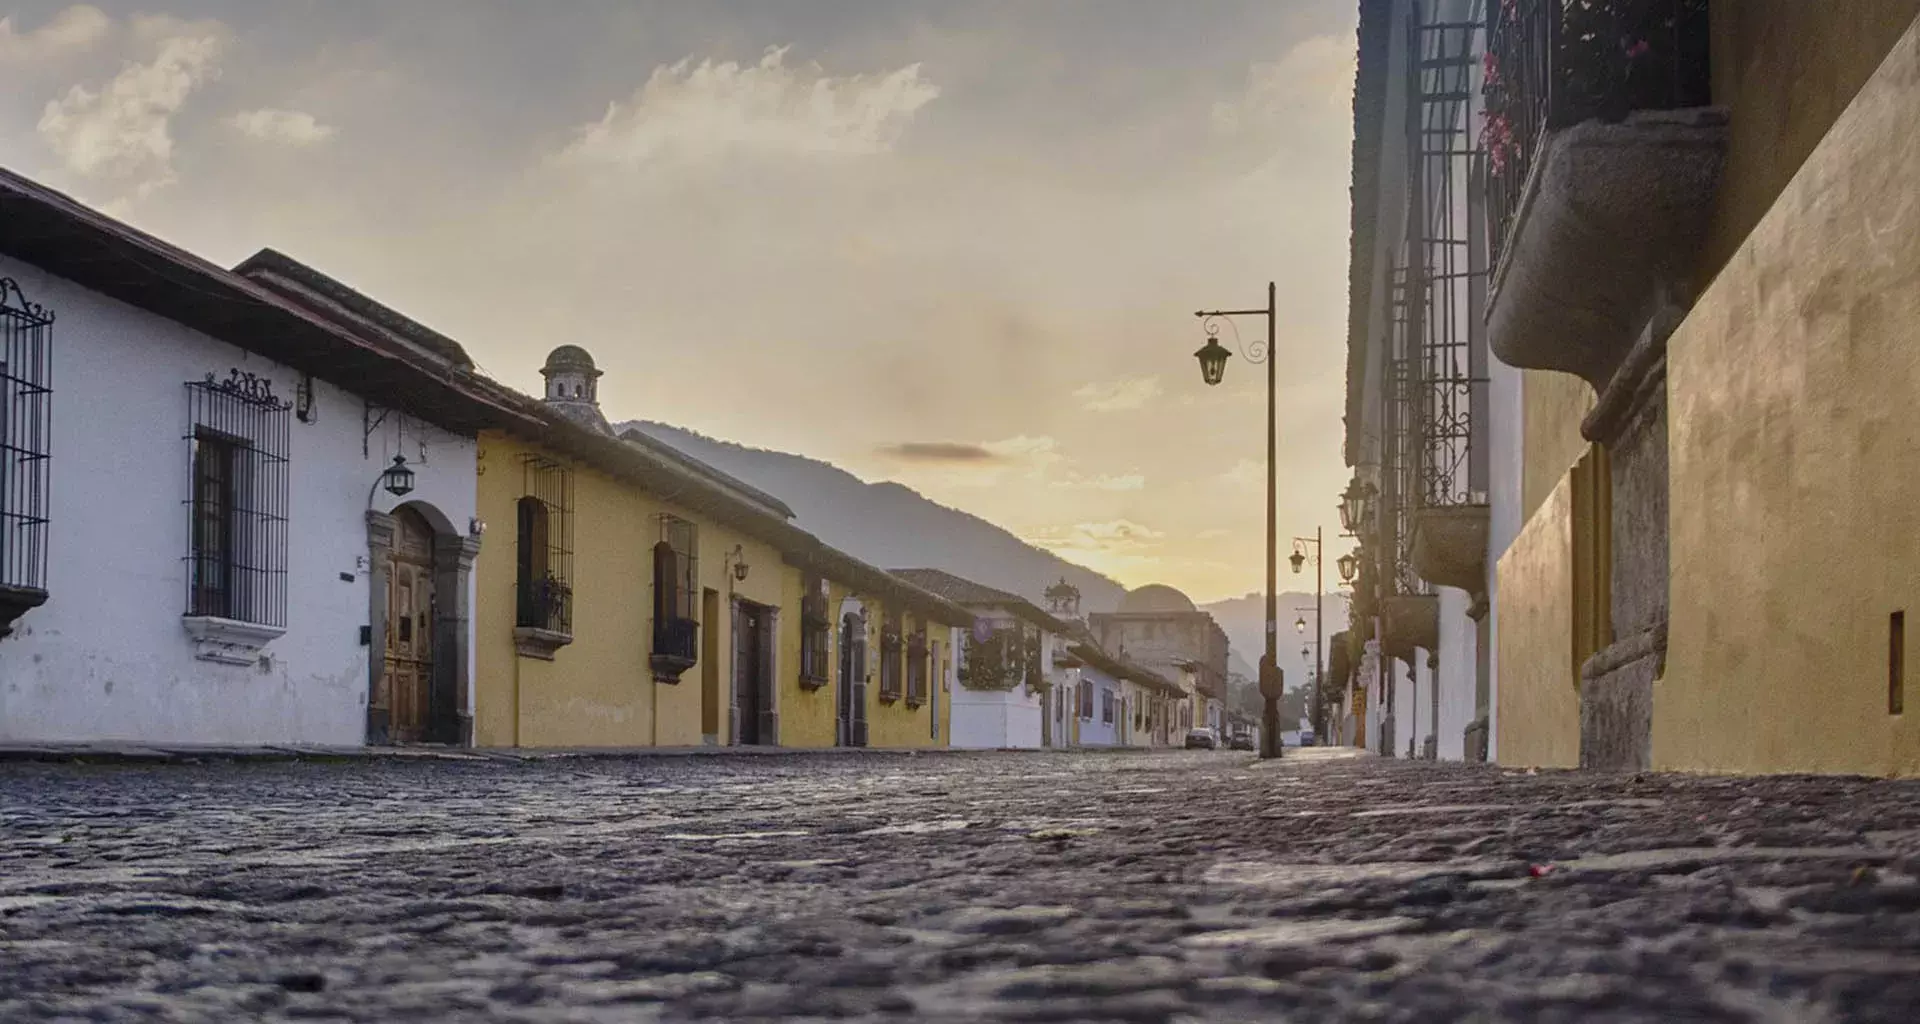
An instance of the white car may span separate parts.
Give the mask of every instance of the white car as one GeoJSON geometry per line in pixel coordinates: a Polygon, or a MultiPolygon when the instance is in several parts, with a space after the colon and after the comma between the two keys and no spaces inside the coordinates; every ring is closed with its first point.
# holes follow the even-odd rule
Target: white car
{"type": "Polygon", "coordinates": [[[1199,727],[1188,730],[1185,740],[1185,748],[1190,749],[1199,749],[1217,750],[1219,745],[1218,737],[1214,730],[1208,727],[1199,727]]]}

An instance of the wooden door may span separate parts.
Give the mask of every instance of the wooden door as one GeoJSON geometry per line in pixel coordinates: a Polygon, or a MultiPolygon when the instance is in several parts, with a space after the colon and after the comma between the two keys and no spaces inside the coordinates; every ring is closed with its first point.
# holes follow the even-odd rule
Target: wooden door
{"type": "Polygon", "coordinates": [[[758,606],[743,603],[738,606],[736,618],[738,626],[734,633],[735,712],[739,742],[748,745],[763,744],[767,738],[761,735],[762,710],[766,710],[761,652],[767,612],[758,606]]]}
{"type": "Polygon", "coordinates": [[[404,508],[395,514],[395,535],[388,573],[388,603],[385,636],[385,689],[388,702],[390,739],[398,744],[426,740],[430,728],[434,607],[434,583],[431,528],[418,513],[404,508]]]}

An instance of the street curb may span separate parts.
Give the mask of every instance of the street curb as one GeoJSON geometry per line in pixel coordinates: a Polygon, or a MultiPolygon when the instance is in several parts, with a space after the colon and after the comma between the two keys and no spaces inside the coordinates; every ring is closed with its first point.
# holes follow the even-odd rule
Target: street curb
{"type": "Polygon", "coordinates": [[[1017,753],[1039,755],[1181,752],[1176,748],[1115,747],[1050,748],[807,748],[714,746],[643,748],[539,748],[349,747],[283,745],[242,746],[117,744],[60,744],[0,745],[0,763],[53,763],[103,765],[155,765],[224,762],[241,763],[435,761],[494,763],[535,763],[572,760],[633,761],[650,759],[868,756],[899,757],[1017,753]]]}

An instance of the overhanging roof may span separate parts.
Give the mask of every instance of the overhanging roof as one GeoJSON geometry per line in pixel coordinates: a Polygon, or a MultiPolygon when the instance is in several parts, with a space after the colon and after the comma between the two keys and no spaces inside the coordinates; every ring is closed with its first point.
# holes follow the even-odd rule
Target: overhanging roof
{"type": "Polygon", "coordinates": [[[1354,465],[1362,439],[1355,435],[1364,422],[1362,404],[1364,397],[1377,242],[1381,144],[1384,128],[1390,59],[1393,0],[1360,0],[1356,76],[1353,107],[1354,125],[1351,160],[1351,222],[1350,245],[1347,382],[1343,452],[1347,465],[1354,465]]]}
{"type": "Polygon", "coordinates": [[[1179,686],[1154,671],[1127,660],[1111,656],[1095,646],[1086,644],[1072,644],[1068,649],[1071,654],[1114,678],[1131,681],[1172,693],[1182,692],[1179,686]]]}
{"type": "Polygon", "coordinates": [[[1070,635],[1075,631],[1073,626],[1044,611],[1018,595],[980,584],[938,569],[890,569],[891,574],[955,603],[970,608],[1002,607],[1030,624],[1055,634],[1070,635]]]}

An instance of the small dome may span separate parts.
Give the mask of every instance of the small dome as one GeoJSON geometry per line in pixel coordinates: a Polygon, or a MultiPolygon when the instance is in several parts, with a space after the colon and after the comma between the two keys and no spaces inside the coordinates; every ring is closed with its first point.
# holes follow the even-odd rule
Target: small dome
{"type": "Polygon", "coordinates": [[[550,353],[542,370],[543,375],[551,375],[557,373],[576,372],[597,376],[602,371],[598,371],[590,354],[583,348],[577,345],[565,344],[557,347],[550,353]]]}
{"type": "Polygon", "coordinates": [[[1158,584],[1151,584],[1133,590],[1124,597],[1119,608],[1121,614],[1148,614],[1193,612],[1198,609],[1189,598],[1180,591],[1172,587],[1158,584]]]}

